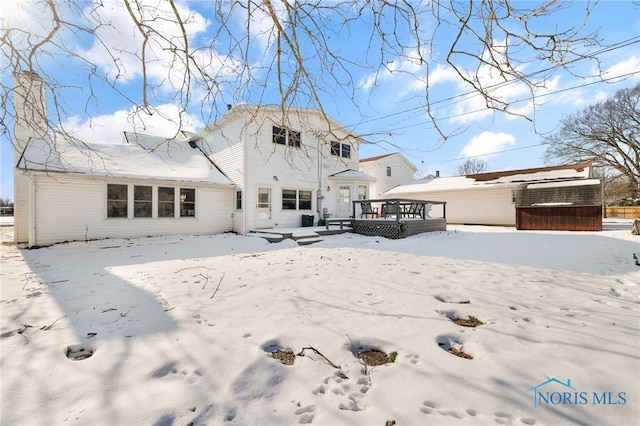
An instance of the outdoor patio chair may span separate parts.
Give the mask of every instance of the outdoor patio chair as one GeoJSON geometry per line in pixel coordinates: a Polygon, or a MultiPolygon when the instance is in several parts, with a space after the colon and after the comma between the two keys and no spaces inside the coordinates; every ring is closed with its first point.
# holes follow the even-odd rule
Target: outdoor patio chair
{"type": "Polygon", "coordinates": [[[365,217],[366,218],[370,217],[373,218],[377,218],[378,216],[378,208],[376,207],[372,207],[372,206],[371,202],[362,202],[361,205],[361,218],[365,217]]]}
{"type": "Polygon", "coordinates": [[[405,216],[414,218],[418,217],[422,217],[422,213],[424,205],[423,203],[413,202],[412,202],[404,213],[405,216]]]}
{"type": "Polygon", "coordinates": [[[387,202],[383,205],[382,212],[382,216],[386,218],[386,217],[391,216],[397,216],[400,212],[398,203],[395,201],[389,201],[391,202],[387,202]]]}

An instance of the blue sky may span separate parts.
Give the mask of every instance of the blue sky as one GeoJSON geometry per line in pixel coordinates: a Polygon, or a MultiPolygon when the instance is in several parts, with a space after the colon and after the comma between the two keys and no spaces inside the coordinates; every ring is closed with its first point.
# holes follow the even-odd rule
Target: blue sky
{"type": "MultiPolygon", "coordinates": [[[[525,87],[516,83],[505,84],[496,94],[511,103],[512,110],[533,118],[534,122],[485,109],[483,98],[474,95],[445,64],[443,52],[437,52],[456,34],[443,28],[431,50],[429,97],[432,102],[432,112],[442,130],[450,136],[445,141],[425,113],[424,65],[410,55],[384,57],[385,67],[376,67],[379,40],[368,39],[371,22],[359,22],[349,27],[326,28],[323,34],[338,54],[350,61],[350,68],[335,72],[340,85],[326,75],[326,58],[305,57],[321,90],[319,96],[327,113],[371,142],[361,147],[360,158],[400,151],[425,175],[440,171],[442,176],[454,175],[458,166],[468,158],[484,158],[490,171],[544,166],[541,133],[553,131],[562,117],[613,95],[616,90],[634,85],[640,80],[640,7],[629,1],[604,1],[597,5],[587,22],[585,32],[598,31],[602,46],[584,46],[583,53],[597,54],[605,82],[586,76],[594,74],[594,61],[575,61],[573,71],[577,76],[556,68],[546,78],[543,88],[536,92],[537,102],[534,109],[525,87]]],[[[177,115],[175,86],[180,80],[179,72],[160,66],[149,66],[148,78],[155,82],[164,81],[150,102],[158,113],[146,118],[143,126],[131,119],[132,103],[141,100],[141,72],[127,49],[136,36],[123,5],[106,1],[102,12],[112,24],[102,32],[103,40],[117,47],[122,54],[118,58],[124,72],[116,81],[118,92],[92,77],[94,97],[87,97],[88,67],[66,55],[43,57],[39,61],[50,77],[72,84],[65,92],[63,121],[66,128],[85,141],[121,143],[123,131],[136,130],[162,136],[171,135],[176,125],[160,117],[177,115]]],[[[255,79],[250,85],[237,76],[241,60],[223,53],[232,40],[221,36],[213,49],[202,49],[197,53],[211,65],[217,66],[217,79],[220,83],[215,99],[205,96],[203,87],[195,88],[191,95],[202,101],[193,104],[185,117],[184,129],[197,130],[222,111],[228,103],[277,103],[279,99],[275,73],[267,71],[274,47],[266,35],[273,24],[258,16],[251,20],[251,44],[247,51],[247,69],[255,79]]],[[[177,1],[183,16],[191,16],[187,28],[191,46],[206,46],[216,28],[210,17],[215,13],[213,1],[177,1]]],[[[110,57],[89,37],[80,35],[73,38],[74,52],[91,59],[100,75],[111,77],[117,72],[110,57]]],[[[47,25],[47,14],[40,9],[19,15],[14,0],[0,0],[2,23],[23,22],[37,32],[47,25]]],[[[13,148],[6,136],[1,142],[1,174],[0,197],[13,199],[13,148]]],[[[583,17],[579,12],[588,3],[579,1],[570,9],[546,21],[530,23],[540,29],[579,26],[583,17]]],[[[526,71],[532,75],[551,66],[549,62],[528,63],[526,71]]],[[[231,14],[231,24],[244,29],[246,21],[237,10],[231,14]]],[[[501,81],[488,72],[481,77],[489,83],[501,81]]],[[[12,76],[5,69],[0,77],[5,86],[12,76]]],[[[537,3],[514,2],[519,7],[537,3]]],[[[424,28],[429,28],[431,22],[422,22],[424,28]]],[[[158,2],[148,1],[155,8],[158,2]]]]}

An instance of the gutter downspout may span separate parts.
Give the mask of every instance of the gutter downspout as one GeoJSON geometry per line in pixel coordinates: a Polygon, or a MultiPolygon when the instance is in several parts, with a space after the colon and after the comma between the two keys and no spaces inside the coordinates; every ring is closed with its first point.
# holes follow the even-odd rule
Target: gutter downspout
{"type": "Polygon", "coordinates": [[[36,236],[36,198],[37,200],[36,193],[37,189],[34,176],[28,175],[27,176],[29,180],[28,191],[29,206],[28,209],[28,246],[33,248],[36,244],[37,239],[36,236]]]}
{"type": "MultiPolygon", "coordinates": [[[[242,178],[243,184],[242,193],[242,214],[241,219],[242,227],[242,231],[241,235],[248,235],[247,225],[248,205],[247,190],[248,186],[247,181],[247,167],[248,169],[247,160],[248,156],[246,150],[247,150],[246,137],[246,122],[241,132],[241,142],[243,147],[242,151],[244,159],[242,159],[243,167],[243,174],[242,178]]],[[[256,195],[253,200],[257,200],[257,193],[256,195]]]]}
{"type": "Polygon", "coordinates": [[[317,147],[317,154],[318,158],[317,162],[318,168],[317,176],[318,178],[317,201],[317,209],[316,209],[318,213],[319,221],[323,219],[322,212],[322,200],[325,198],[322,194],[322,157],[320,149],[320,138],[316,133],[317,147]]]}

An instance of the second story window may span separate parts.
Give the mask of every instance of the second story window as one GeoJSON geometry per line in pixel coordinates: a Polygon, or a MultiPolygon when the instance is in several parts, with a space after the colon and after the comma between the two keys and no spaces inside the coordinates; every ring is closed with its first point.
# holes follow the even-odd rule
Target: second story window
{"type": "Polygon", "coordinates": [[[297,147],[301,147],[301,133],[284,128],[273,126],[272,129],[272,141],[277,144],[297,147]]]}
{"type": "Polygon", "coordinates": [[[331,142],[331,155],[339,156],[343,158],[350,158],[351,147],[349,144],[345,143],[335,142],[331,142]]]}
{"type": "Polygon", "coordinates": [[[392,167],[388,166],[386,168],[386,175],[387,177],[391,177],[392,176],[391,172],[391,168],[392,167]]]}

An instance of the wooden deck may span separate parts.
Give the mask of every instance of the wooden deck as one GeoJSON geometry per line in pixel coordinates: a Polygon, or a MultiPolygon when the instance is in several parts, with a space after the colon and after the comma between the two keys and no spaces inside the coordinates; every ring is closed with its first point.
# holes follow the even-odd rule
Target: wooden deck
{"type": "Polygon", "coordinates": [[[324,226],[289,229],[280,229],[276,228],[249,231],[250,233],[258,235],[272,242],[277,242],[288,239],[310,243],[320,241],[318,237],[347,232],[352,232],[367,236],[377,236],[392,239],[397,239],[432,231],[446,231],[445,202],[408,199],[383,199],[379,200],[358,200],[353,202],[352,217],[328,218],[321,222],[324,226]],[[437,214],[443,217],[430,217],[430,212],[433,205],[442,205],[437,214]],[[366,206],[363,210],[362,206],[366,206]]]}
{"type": "Polygon", "coordinates": [[[353,232],[363,235],[370,236],[379,236],[391,239],[398,239],[426,232],[439,231],[446,231],[446,218],[428,218],[426,219],[402,219],[398,221],[385,219],[354,219],[352,222],[353,232]]]}
{"type": "Polygon", "coordinates": [[[392,239],[398,239],[426,232],[446,230],[446,202],[436,201],[408,199],[369,199],[353,201],[353,218],[351,224],[354,232],[362,235],[373,236],[379,236],[392,239]],[[434,205],[442,205],[442,217],[430,217],[429,213],[434,205]]]}

